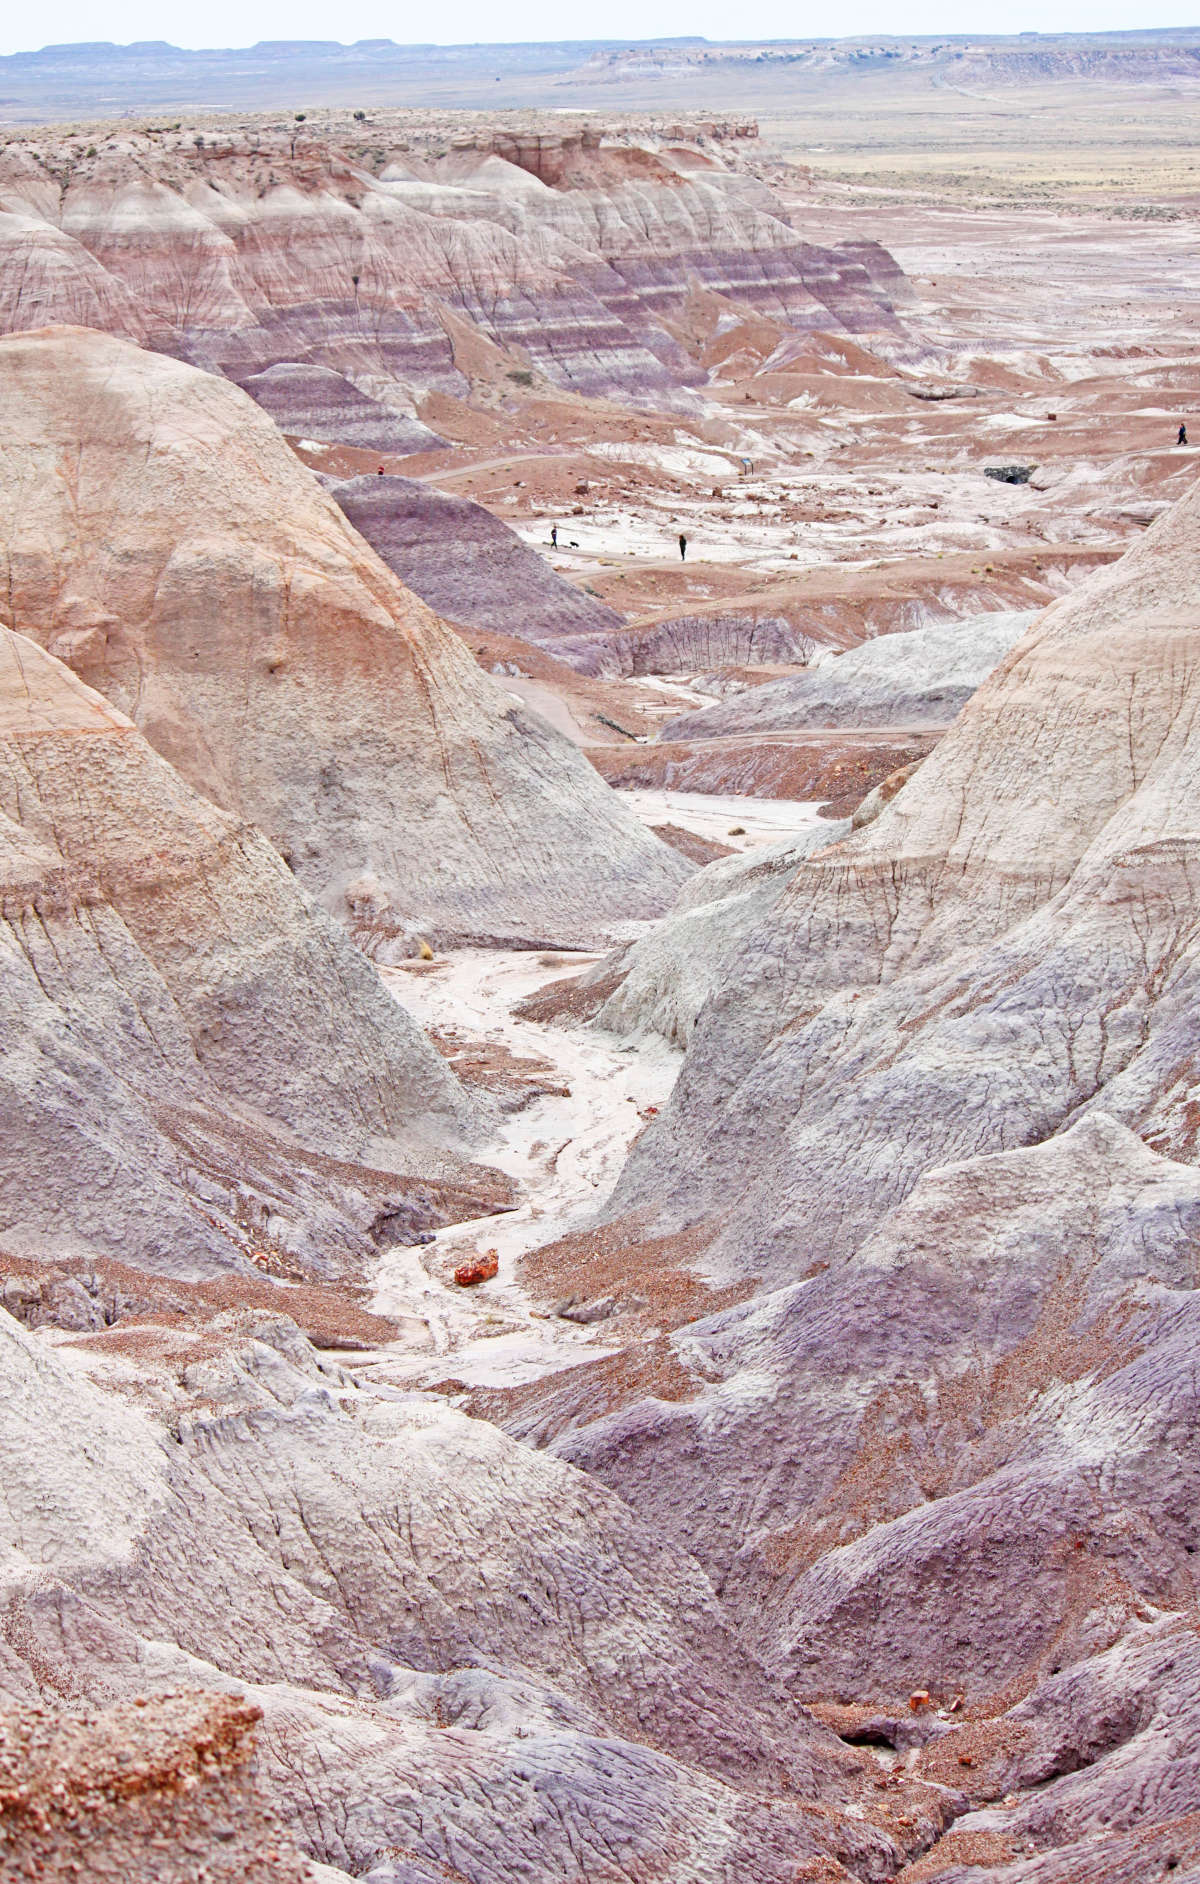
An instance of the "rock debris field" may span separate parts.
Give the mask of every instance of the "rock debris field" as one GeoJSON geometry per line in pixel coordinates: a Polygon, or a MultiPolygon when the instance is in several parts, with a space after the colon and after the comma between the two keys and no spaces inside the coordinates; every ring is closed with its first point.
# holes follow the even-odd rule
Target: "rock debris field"
{"type": "MultiPolygon", "coordinates": [[[[965,125],[999,122],[1057,86],[1094,113],[1097,87],[1129,87],[1165,149],[1191,51],[1142,44],[902,53],[860,110],[876,141],[846,150],[840,88],[874,85],[875,52],[798,53],[785,111],[780,52],[553,53],[536,71],[564,109],[234,111],[11,128],[0,146],[0,1878],[215,1884],[1135,1884],[1200,1882],[1196,1293],[1200,1239],[1200,491],[1177,430],[1195,386],[1193,201],[1173,168],[1156,216],[1125,176],[995,191],[946,170],[948,91],[965,125]],[[679,73],[740,108],[676,111],[679,73]],[[636,110],[575,108],[607,86],[638,90],[636,110]],[[905,126],[932,99],[926,173],[905,126]]],[[[97,56],[82,50],[54,83],[75,98],[97,56]]],[[[130,86],[162,82],[144,48],[130,86]]],[[[502,84],[534,83],[518,48],[502,84]]]]}

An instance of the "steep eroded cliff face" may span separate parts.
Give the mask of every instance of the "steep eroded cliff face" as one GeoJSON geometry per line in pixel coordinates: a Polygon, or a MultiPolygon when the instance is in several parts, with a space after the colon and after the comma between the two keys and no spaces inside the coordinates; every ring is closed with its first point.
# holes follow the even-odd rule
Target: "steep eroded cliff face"
{"type": "Polygon", "coordinates": [[[318,437],[331,398],[363,433],[368,399],[374,448],[422,449],[414,403],[428,391],[467,392],[455,317],[560,389],[668,403],[704,377],[673,329],[698,283],[801,329],[892,331],[903,277],[886,251],[867,241],[831,248],[806,241],[770,190],[738,163],[738,126],[692,127],[686,143],[652,131],[557,130],[519,136],[490,128],[456,135],[394,117],[367,133],[351,125],[338,144],[269,121],[242,130],[130,132],[104,137],[98,148],[48,134],[11,142],[0,155],[0,330],[64,322],[102,327],[236,378],[299,431],[318,437]],[[308,381],[282,384],[272,369],[303,365],[308,381]]]}

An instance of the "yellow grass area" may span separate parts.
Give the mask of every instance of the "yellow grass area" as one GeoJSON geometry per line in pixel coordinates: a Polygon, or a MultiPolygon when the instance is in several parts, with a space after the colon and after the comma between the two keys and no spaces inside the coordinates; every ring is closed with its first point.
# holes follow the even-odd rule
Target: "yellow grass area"
{"type": "Polygon", "coordinates": [[[796,98],[794,106],[761,116],[762,148],[810,169],[815,184],[834,183],[871,190],[963,199],[1113,201],[1167,213],[1200,194],[1200,153],[1195,134],[1197,98],[1193,90],[1089,84],[998,86],[990,91],[931,84],[928,80],[829,88],[796,98]]]}

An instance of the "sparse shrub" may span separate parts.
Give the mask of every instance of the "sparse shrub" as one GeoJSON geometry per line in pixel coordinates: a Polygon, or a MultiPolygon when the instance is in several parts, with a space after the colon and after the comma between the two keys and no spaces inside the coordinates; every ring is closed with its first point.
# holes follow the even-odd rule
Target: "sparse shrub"
{"type": "Polygon", "coordinates": [[[298,123],[302,123],[306,121],[307,113],[296,113],[294,116],[294,121],[298,123]]]}
{"type": "Polygon", "coordinates": [[[523,386],[533,386],[533,372],[527,369],[515,369],[506,372],[506,378],[523,386]]]}

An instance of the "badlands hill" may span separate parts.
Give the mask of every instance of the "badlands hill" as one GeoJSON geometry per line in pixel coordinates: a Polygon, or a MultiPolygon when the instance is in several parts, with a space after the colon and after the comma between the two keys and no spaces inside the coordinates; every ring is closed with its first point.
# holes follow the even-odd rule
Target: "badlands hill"
{"type": "MultiPolygon", "coordinates": [[[[69,1747],[118,1733],[120,1703],[151,1700],[154,1713],[127,1741],[144,1788],[173,1726],[179,1771],[191,1771],[208,1692],[210,1781],[220,1781],[232,1694],[245,1710],[233,1730],[240,1739],[261,1709],[256,1765],[260,1808],[279,1814],[299,1847],[337,1873],[388,1884],[489,1884],[542,1878],[560,1884],[631,1884],[654,1875],[700,1884],[735,1876],[755,1884],[888,1876],[945,1823],[938,1789],[907,1784],[885,1805],[873,1788],[878,1768],[789,1700],[725,1625],[711,1582],[684,1550],[662,1543],[621,1498],[572,1468],[431,1397],[375,1390],[311,1348],[280,1310],[232,1317],[184,1368],[149,1326],[134,1351],[101,1333],[60,1352],[0,1311],[0,1541],[6,1574],[0,1599],[0,1702],[13,1709],[68,1696],[70,1712],[116,1706],[118,1719],[80,1721],[69,1747]]],[[[290,1876],[274,1838],[262,1853],[282,1868],[249,1867],[235,1876],[290,1876]]],[[[38,1839],[17,1825],[16,1863],[39,1856],[38,1839]]],[[[0,1794],[0,1865],[12,1813],[0,1794]]],[[[170,1799],[158,1804],[159,1841],[170,1829],[170,1799]]],[[[207,1830],[219,1857],[225,1841],[216,1815],[207,1830]]],[[[257,1815],[236,1822],[245,1840],[263,1823],[257,1815]]],[[[64,1832],[43,1814],[34,1831],[64,1832]]]]}
{"type": "Polygon", "coordinates": [[[585,643],[594,639],[603,646],[623,625],[618,612],[559,577],[516,533],[482,506],[411,479],[376,474],[327,482],[327,488],[354,527],[404,583],[447,620],[489,632],[536,642],[581,666],[600,665],[599,653],[589,663],[585,643]]]}
{"type": "Polygon", "coordinates": [[[851,1735],[919,1751],[911,1770],[962,1787],[972,1806],[913,1876],[977,1880],[1137,1880],[1194,1866],[1200,1672],[1192,1652],[1197,1538],[1194,1491],[1197,1180],[1197,623],[1189,604],[1200,556],[1200,492],[1166,514],[1120,562],[1044,613],[976,694],[940,745],[872,824],[790,865],[778,894],[755,893],[740,860],[711,867],[728,917],[704,922],[700,881],[662,935],[654,974],[636,950],[608,1015],[626,1025],[662,1025],[700,973],[708,986],[674,1098],[636,1145],[599,1245],[573,1244],[577,1300],[599,1252],[622,1252],[628,1287],[671,1255],[744,1299],[654,1347],[480,1404],[598,1476],[696,1552],[772,1671],[851,1735]]]}
{"type": "Polygon", "coordinates": [[[343,918],[366,924],[379,945],[417,932],[579,943],[616,922],[662,909],[688,868],[652,837],[567,740],[484,676],[459,641],[375,556],[253,403],[231,386],[178,362],[97,333],[57,329],[0,341],[0,540],[8,618],[131,716],[152,744],[201,793],[264,831],[304,885],[343,918]]]}
{"type": "Polygon", "coordinates": [[[747,689],[719,704],[665,723],[660,738],[701,739],[770,732],[802,727],[897,725],[950,721],[1034,619],[1035,611],[999,610],[984,616],[971,615],[904,632],[885,635],[845,651],[817,648],[802,674],[747,689]]]}
{"type": "Polygon", "coordinates": [[[335,923],[305,895],[261,833],[190,789],[123,715],[28,639],[0,629],[0,832],[3,836],[0,944],[0,1108],[0,1250],[6,1260],[114,1260],[192,1280],[267,1266],[286,1273],[357,1274],[378,1237],[410,1235],[505,1197],[503,1180],[468,1168],[452,1149],[481,1135],[482,1119],[439,1057],[335,923]]]}
{"type": "MultiPolygon", "coordinates": [[[[740,119],[618,126],[556,114],[514,125],[293,112],[277,120],[18,136],[0,150],[7,319],[58,322],[0,344],[0,1879],[411,1884],[1200,1884],[1196,1293],[1200,1241],[1196,632],[1200,505],[1174,411],[1190,396],[1187,227],[962,219],[899,181],[888,215],[766,159],[740,119]],[[729,855],[701,870],[656,843],[508,680],[624,775],[711,761],[717,791],[787,760],[798,797],[891,775],[839,824],[787,803],[679,808],[671,841],[729,855]],[[918,304],[869,241],[903,226],[918,304]],[[621,944],[567,984],[556,944],[608,943],[621,944]],[[712,696],[722,703],[660,743],[631,741],[712,696]],[[984,476],[1019,449],[1027,483],[984,476]]],[[[910,45],[828,49],[839,85],[908,84],[926,119],[1029,142],[1024,93],[966,100],[951,68],[910,45]]],[[[587,86],[825,84],[812,47],[666,48],[639,73],[599,48],[587,86]]],[[[874,119],[863,163],[888,161],[890,131],[874,119]]]]}
{"type": "Polygon", "coordinates": [[[782,1280],[793,1270],[796,1234],[831,1258],[847,1255],[929,1165],[1038,1142],[1097,1105],[1170,1153],[1189,1153],[1189,865],[1195,630],[1186,600],[1200,556],[1200,495],[1192,491],[1120,560],[1043,614],[979,690],[936,750],[874,824],[806,862],[744,950],[737,972],[703,1016],[671,1110],[629,1172],[624,1193],[684,1216],[720,1209],[731,1259],[782,1280]],[[720,1182],[704,1146],[720,1133],[720,1182]]]}
{"type": "Polygon", "coordinates": [[[677,1219],[714,1212],[726,1223],[720,1246],[735,1265],[782,1280],[795,1273],[795,1238],[831,1259],[847,1256],[929,1165],[1042,1141],[1097,1106],[1170,1154],[1190,1156],[1191,825],[1196,631],[1187,602],[1200,556],[1200,493],[1192,491],[1117,563],[1044,613],[973,697],[941,744],[875,823],[803,864],[764,924],[747,937],[738,968],[702,1018],[668,1118],[649,1134],[623,1193],[677,1219]]]}

